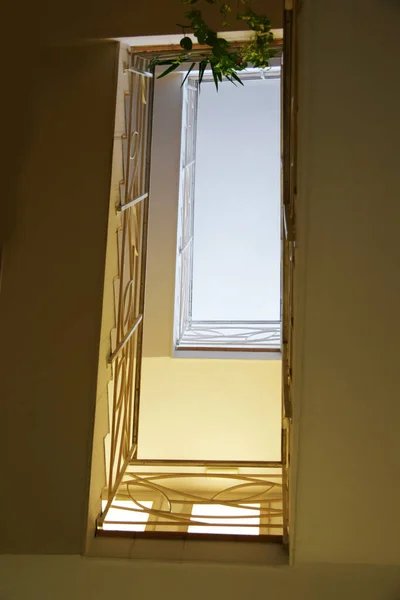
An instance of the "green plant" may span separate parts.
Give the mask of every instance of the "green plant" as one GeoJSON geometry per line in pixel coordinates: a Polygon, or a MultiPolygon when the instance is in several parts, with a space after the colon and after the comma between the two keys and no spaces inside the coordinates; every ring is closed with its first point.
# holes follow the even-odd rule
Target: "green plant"
{"type": "MultiPolygon", "coordinates": [[[[249,64],[255,67],[262,68],[268,67],[270,59],[274,53],[270,46],[273,39],[270,20],[266,16],[256,14],[250,7],[246,0],[242,0],[244,7],[244,12],[237,15],[238,19],[244,21],[253,32],[253,37],[237,48],[210,28],[204,19],[201,11],[197,8],[192,8],[185,13],[188,24],[178,24],[184,34],[180,42],[182,52],[176,56],[166,57],[158,56],[153,59],[150,66],[163,65],[168,66],[158,78],[162,78],[175,70],[183,63],[191,63],[182,86],[192,70],[198,65],[199,73],[199,85],[201,85],[207,66],[211,69],[215,85],[217,90],[224,77],[234,84],[238,83],[244,85],[238,73],[246,69],[249,64]],[[209,49],[194,49],[191,38],[187,35],[188,31],[193,33],[199,44],[209,46],[209,49]]],[[[229,24],[228,20],[232,10],[229,3],[218,0],[204,0],[210,4],[215,4],[222,16],[222,27],[226,28],[229,24]]],[[[185,5],[199,5],[202,0],[181,0],[185,5]]]]}

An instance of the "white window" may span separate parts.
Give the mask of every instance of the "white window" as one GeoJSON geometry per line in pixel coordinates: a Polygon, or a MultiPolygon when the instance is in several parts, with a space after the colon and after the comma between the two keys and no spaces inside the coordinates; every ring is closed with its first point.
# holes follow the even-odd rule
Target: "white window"
{"type": "Polygon", "coordinates": [[[281,309],[280,164],[280,68],[275,66],[262,79],[258,71],[247,76],[245,86],[236,88],[228,81],[222,82],[217,94],[212,80],[203,80],[200,95],[196,76],[189,77],[184,93],[180,199],[179,208],[174,341],[175,349],[254,349],[280,351],[281,309]]]}

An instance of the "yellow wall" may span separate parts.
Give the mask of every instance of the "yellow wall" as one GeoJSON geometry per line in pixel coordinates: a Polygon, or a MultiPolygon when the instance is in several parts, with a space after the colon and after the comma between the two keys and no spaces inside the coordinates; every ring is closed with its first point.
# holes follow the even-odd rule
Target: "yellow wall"
{"type": "Polygon", "coordinates": [[[143,362],[142,379],[141,409],[139,427],[139,458],[151,458],[227,460],[280,460],[281,440],[281,361],[265,360],[178,359],[162,358],[145,358],[143,362]]]}

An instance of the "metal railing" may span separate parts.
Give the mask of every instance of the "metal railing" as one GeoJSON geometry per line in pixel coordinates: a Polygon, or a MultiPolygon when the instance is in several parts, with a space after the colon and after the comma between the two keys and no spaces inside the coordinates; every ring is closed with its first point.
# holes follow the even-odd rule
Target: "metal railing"
{"type": "Polygon", "coordinates": [[[197,321],[191,320],[187,325],[180,338],[178,348],[183,350],[187,348],[192,349],[233,349],[242,350],[243,348],[247,350],[256,349],[266,351],[279,351],[281,342],[281,321],[275,321],[267,322],[245,321],[241,322],[237,321],[197,321]]]}
{"type": "Polygon", "coordinates": [[[194,525],[198,533],[233,533],[240,535],[283,536],[282,480],[281,465],[269,466],[265,463],[256,463],[252,466],[242,466],[236,461],[224,463],[193,461],[142,461],[133,459],[127,468],[106,518],[101,522],[101,532],[124,530],[130,531],[132,535],[162,533],[167,535],[172,533],[189,534],[194,525]],[[200,517],[194,514],[194,507],[203,509],[200,517]],[[243,520],[243,511],[247,516],[243,520]]]}
{"type": "Polygon", "coordinates": [[[109,387],[110,434],[106,455],[108,464],[107,507],[100,518],[102,522],[118,491],[119,486],[130,460],[135,453],[137,445],[137,432],[140,397],[140,388],[143,324],[145,275],[146,268],[149,189],[149,178],[153,84],[152,75],[146,70],[147,60],[130,54],[130,63],[125,70],[130,85],[124,96],[124,113],[125,131],[115,143],[122,145],[114,151],[122,154],[123,178],[119,186],[119,201],[115,207],[118,225],[117,230],[118,276],[114,282],[115,327],[111,333],[111,351],[108,361],[112,368],[112,380],[109,387]]]}

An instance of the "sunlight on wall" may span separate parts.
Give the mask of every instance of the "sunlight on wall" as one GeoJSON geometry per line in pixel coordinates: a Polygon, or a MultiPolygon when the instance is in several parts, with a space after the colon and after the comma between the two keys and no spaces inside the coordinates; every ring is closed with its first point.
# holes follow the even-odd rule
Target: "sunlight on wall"
{"type": "Polygon", "coordinates": [[[280,460],[281,442],[281,362],[273,360],[171,359],[167,357],[143,359],[142,386],[139,431],[139,458],[150,458],[228,460],[280,460]]]}

